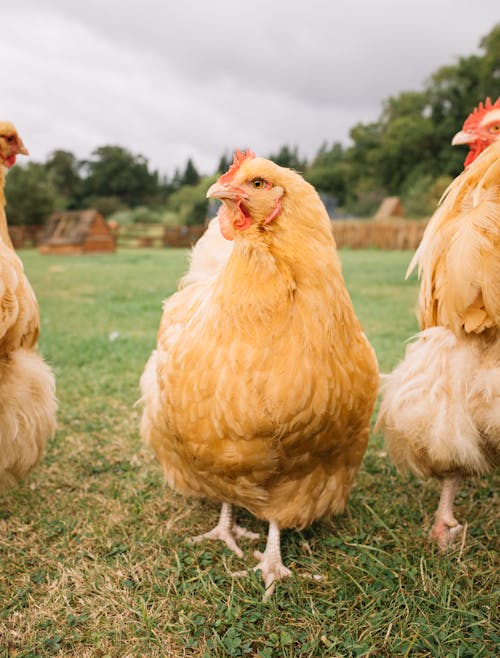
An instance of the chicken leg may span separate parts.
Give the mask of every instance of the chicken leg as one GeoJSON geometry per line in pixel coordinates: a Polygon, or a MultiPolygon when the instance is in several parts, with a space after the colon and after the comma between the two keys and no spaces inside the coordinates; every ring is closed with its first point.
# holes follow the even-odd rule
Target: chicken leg
{"type": "Polygon", "coordinates": [[[260,570],[265,584],[265,592],[263,598],[264,601],[270,598],[275,588],[275,582],[291,575],[291,571],[283,564],[281,555],[280,544],[280,530],[276,522],[270,521],[267,541],[264,553],[255,550],[254,555],[259,561],[253,571],[260,570]]]}
{"type": "Polygon", "coordinates": [[[443,478],[440,500],[435,516],[435,520],[430,533],[431,540],[435,541],[443,552],[453,543],[463,530],[463,526],[458,523],[454,516],[453,507],[455,496],[458,488],[459,480],[458,476],[452,476],[443,478]]]}
{"type": "Polygon", "coordinates": [[[247,530],[237,525],[234,521],[234,517],[233,506],[228,503],[222,503],[218,524],[209,532],[191,538],[192,542],[198,543],[205,539],[217,539],[222,540],[239,558],[243,557],[243,552],[237,543],[236,539],[242,537],[253,539],[257,539],[259,534],[247,530]]]}

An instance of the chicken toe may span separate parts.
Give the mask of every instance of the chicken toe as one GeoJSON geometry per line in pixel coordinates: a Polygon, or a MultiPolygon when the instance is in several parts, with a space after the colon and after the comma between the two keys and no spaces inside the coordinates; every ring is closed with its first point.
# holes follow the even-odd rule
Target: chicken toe
{"type": "Polygon", "coordinates": [[[243,553],[236,540],[238,538],[244,538],[255,539],[259,537],[258,533],[254,533],[239,526],[234,523],[234,517],[232,505],[227,503],[223,503],[221,509],[218,523],[212,530],[197,536],[190,538],[190,542],[198,543],[206,539],[215,539],[222,540],[230,550],[232,550],[239,558],[243,557],[243,553]]]}
{"type": "Polygon", "coordinates": [[[267,543],[264,553],[257,551],[253,552],[255,556],[259,561],[255,568],[254,566],[254,571],[260,570],[265,584],[265,592],[263,597],[263,601],[269,600],[274,591],[276,581],[281,580],[291,575],[292,572],[283,564],[281,555],[280,544],[280,531],[278,526],[275,522],[270,522],[267,543]]]}
{"type": "Polygon", "coordinates": [[[439,505],[435,516],[435,520],[430,532],[430,539],[436,543],[443,552],[460,536],[463,530],[463,526],[454,518],[453,508],[454,500],[458,487],[459,478],[455,477],[448,477],[443,480],[439,505]]]}
{"type": "Polygon", "coordinates": [[[448,521],[440,520],[436,520],[430,532],[430,539],[436,543],[443,552],[445,552],[449,546],[453,544],[461,534],[463,530],[463,526],[454,519],[448,521]]]}

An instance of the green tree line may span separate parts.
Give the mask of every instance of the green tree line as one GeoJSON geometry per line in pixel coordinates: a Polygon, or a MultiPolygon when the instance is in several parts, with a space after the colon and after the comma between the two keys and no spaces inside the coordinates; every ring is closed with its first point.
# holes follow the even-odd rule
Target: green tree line
{"type": "MultiPolygon", "coordinates": [[[[404,91],[385,100],[377,122],[357,124],[350,130],[350,145],[325,141],[310,161],[301,157],[296,146],[285,145],[268,156],[280,165],[295,168],[336,206],[337,212],[357,216],[371,216],[386,195],[401,195],[408,216],[429,216],[446,186],[463,168],[464,150],[451,147],[451,139],[472,109],[489,95],[495,101],[500,92],[500,23],[480,41],[480,54],[458,58],[455,63],[441,67],[431,76],[421,91],[404,91]]],[[[216,171],[209,176],[202,176],[191,159],[169,179],[151,169],[146,158],[120,146],[106,145],[96,149],[88,160],[80,161],[69,151],[55,150],[43,164],[34,162],[14,167],[8,175],[6,188],[9,222],[13,224],[42,224],[54,210],[96,207],[107,217],[115,217],[120,221],[169,221],[183,224],[204,223],[208,210],[205,194],[207,185],[229,166],[230,156],[226,153],[221,156],[216,171]]]]}

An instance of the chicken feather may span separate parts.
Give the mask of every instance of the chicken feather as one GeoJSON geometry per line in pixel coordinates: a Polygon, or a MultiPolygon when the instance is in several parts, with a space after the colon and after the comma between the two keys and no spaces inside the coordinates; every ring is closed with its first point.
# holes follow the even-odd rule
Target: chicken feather
{"type": "MultiPolygon", "coordinates": [[[[259,518],[270,521],[270,539],[281,528],[303,528],[324,515],[343,511],[367,444],[370,417],[378,387],[378,372],[375,354],[361,328],[345,286],[327,214],[315,190],[297,174],[262,158],[246,157],[232,171],[231,180],[219,183],[228,194],[239,194],[248,207],[235,204],[224,219],[224,231],[235,239],[224,260],[204,277],[184,277],[182,289],[165,302],[156,347],[141,380],[144,408],[141,424],[142,438],[151,446],[164,469],[168,484],[181,492],[243,507],[259,518]],[[262,192],[250,189],[256,179],[267,182],[262,192]]],[[[279,567],[277,578],[288,572],[279,567]]],[[[195,249],[192,264],[196,270],[195,249]]]]}
{"type": "Polygon", "coordinates": [[[500,132],[500,98],[493,106],[489,100],[472,114],[453,140],[454,144],[471,143],[471,150],[466,160],[466,168],[449,186],[427,227],[421,243],[410,264],[407,275],[417,266],[421,282],[419,298],[419,322],[422,330],[407,347],[404,359],[389,376],[383,376],[382,399],[376,428],[383,431],[391,458],[399,470],[412,472],[421,477],[435,476],[442,481],[441,498],[430,537],[444,550],[459,534],[462,528],[454,518],[453,505],[459,478],[487,473],[500,464],[500,140],[495,138],[500,132]],[[471,126],[482,133],[470,133],[471,126]]]}
{"type": "Polygon", "coordinates": [[[13,165],[18,153],[28,154],[13,125],[8,122],[0,122],[0,489],[7,489],[26,476],[38,462],[42,454],[47,438],[53,435],[55,428],[56,405],[54,376],[51,370],[36,351],[39,329],[39,316],[38,305],[33,291],[24,273],[23,265],[13,248],[8,232],[5,211],[4,185],[5,181],[5,169],[13,165]]]}

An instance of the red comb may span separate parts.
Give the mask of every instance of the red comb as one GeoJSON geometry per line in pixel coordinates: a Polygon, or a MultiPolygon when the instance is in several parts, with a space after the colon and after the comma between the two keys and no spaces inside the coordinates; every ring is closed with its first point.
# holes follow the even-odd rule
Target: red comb
{"type": "Polygon", "coordinates": [[[232,180],[236,174],[243,162],[249,159],[255,158],[255,153],[248,148],[247,151],[243,152],[237,149],[234,155],[233,161],[227,172],[219,178],[219,182],[228,182],[232,180]]]}
{"type": "Polygon", "coordinates": [[[500,96],[493,105],[489,97],[484,101],[484,105],[481,101],[478,106],[473,110],[464,123],[463,128],[464,132],[475,132],[479,126],[479,124],[484,117],[485,114],[493,109],[500,109],[500,96]]]}

